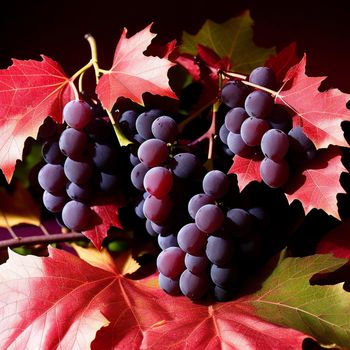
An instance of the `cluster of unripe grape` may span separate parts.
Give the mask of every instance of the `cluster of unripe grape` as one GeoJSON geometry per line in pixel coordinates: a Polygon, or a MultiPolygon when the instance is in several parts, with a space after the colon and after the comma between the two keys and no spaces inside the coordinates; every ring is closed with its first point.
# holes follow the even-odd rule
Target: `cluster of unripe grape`
{"type": "Polygon", "coordinates": [[[313,159],[316,151],[315,147],[311,140],[306,136],[301,127],[293,127],[291,112],[281,105],[275,104],[273,96],[269,90],[276,88],[275,74],[269,67],[258,67],[252,71],[248,78],[250,83],[255,84],[256,88],[252,88],[239,80],[231,80],[222,88],[221,95],[222,102],[231,109],[226,114],[224,123],[220,130],[220,138],[228,147],[233,154],[247,158],[262,156],[260,167],[260,176],[266,184],[274,188],[281,187],[287,183],[290,173],[290,165],[295,164],[299,165],[313,159]]]}
{"type": "Polygon", "coordinates": [[[102,117],[95,117],[89,104],[81,100],[72,100],[66,104],[63,110],[63,119],[65,123],[60,128],[56,125],[56,132],[52,132],[42,147],[42,154],[46,164],[39,170],[38,179],[40,186],[44,189],[43,198],[43,204],[50,211],[56,214],[60,222],[69,229],[76,231],[83,231],[94,227],[94,214],[90,207],[106,194],[116,193],[120,186],[120,176],[118,172],[118,146],[115,140],[109,121],[102,117]]]}

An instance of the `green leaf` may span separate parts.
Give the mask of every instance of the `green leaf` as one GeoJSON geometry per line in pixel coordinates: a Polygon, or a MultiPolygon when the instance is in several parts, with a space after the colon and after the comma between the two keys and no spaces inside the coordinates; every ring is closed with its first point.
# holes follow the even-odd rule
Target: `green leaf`
{"type": "Polygon", "coordinates": [[[216,23],[208,19],[196,35],[191,35],[187,33],[183,33],[183,43],[180,49],[182,53],[187,53],[193,55],[197,55],[197,45],[200,44],[210,48],[216,52],[221,58],[228,57],[232,65],[232,70],[245,74],[249,74],[251,70],[264,64],[269,57],[275,54],[275,48],[264,48],[256,46],[253,40],[253,30],[252,28],[253,22],[248,10],[238,17],[235,17],[223,23],[216,23]]]}
{"type": "Polygon", "coordinates": [[[309,281],[312,275],[333,272],[345,264],[348,260],[336,258],[329,254],[320,254],[301,258],[287,258],[281,261],[270,275],[264,282],[261,289],[252,298],[252,303],[256,309],[257,315],[266,320],[290,328],[294,328],[315,338],[323,345],[331,345],[335,344],[340,347],[350,348],[350,294],[343,289],[343,283],[332,285],[310,285],[309,281]]]}

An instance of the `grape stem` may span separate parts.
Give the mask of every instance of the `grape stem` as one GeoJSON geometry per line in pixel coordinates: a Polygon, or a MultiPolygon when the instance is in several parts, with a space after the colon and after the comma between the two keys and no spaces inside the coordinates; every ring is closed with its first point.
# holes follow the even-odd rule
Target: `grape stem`
{"type": "Polygon", "coordinates": [[[210,140],[209,141],[208,152],[207,160],[212,159],[213,157],[214,142],[216,137],[217,137],[217,113],[220,103],[219,101],[216,101],[213,105],[211,116],[211,124],[208,130],[201,136],[192,142],[188,144],[188,146],[192,146],[206,139],[210,140]]]}

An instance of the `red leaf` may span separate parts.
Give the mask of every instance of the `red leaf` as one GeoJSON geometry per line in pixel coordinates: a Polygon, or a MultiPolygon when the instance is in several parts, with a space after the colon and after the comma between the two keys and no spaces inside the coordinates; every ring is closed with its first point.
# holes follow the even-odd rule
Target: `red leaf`
{"type": "Polygon", "coordinates": [[[198,56],[205,62],[212,71],[214,73],[217,75],[216,69],[220,69],[229,71],[231,64],[230,59],[227,57],[220,58],[220,56],[216,54],[216,52],[210,48],[200,44],[198,44],[197,47],[198,52],[198,56]]]}
{"type": "Polygon", "coordinates": [[[312,162],[308,164],[308,168],[291,179],[288,184],[285,190],[289,203],[296,199],[300,200],[304,208],[306,214],[313,208],[323,209],[327,213],[339,219],[336,194],[345,192],[341,185],[339,180],[341,172],[347,172],[341,161],[341,150],[335,146],[331,146],[327,149],[318,150],[318,154],[312,162]]]}
{"type": "Polygon", "coordinates": [[[56,62],[45,56],[42,56],[42,61],[29,60],[25,61],[13,60],[13,65],[4,70],[0,70],[0,133],[1,137],[0,146],[0,166],[8,182],[10,182],[15,168],[16,160],[21,159],[25,140],[30,136],[34,138],[37,136],[37,131],[47,116],[51,116],[54,120],[60,123],[62,120],[62,110],[64,105],[74,97],[72,87],[69,80],[65,75],[61,67],[56,62]]]}
{"type": "Polygon", "coordinates": [[[350,259],[350,242],[349,238],[350,226],[350,220],[348,217],[340,224],[333,229],[325,235],[319,243],[316,249],[316,253],[323,253],[321,254],[331,253],[335,256],[339,258],[343,258],[350,259]]]}
{"type": "Polygon", "coordinates": [[[192,55],[186,54],[181,54],[178,58],[177,56],[176,62],[184,67],[192,76],[194,80],[200,80],[201,75],[200,68],[196,61],[194,59],[192,55]]]}
{"type": "Polygon", "coordinates": [[[162,58],[150,56],[145,56],[143,53],[151,43],[151,40],[157,35],[150,32],[151,24],[143,30],[139,32],[130,38],[126,38],[127,30],[124,30],[115,51],[112,68],[102,76],[97,86],[96,91],[101,102],[106,109],[111,110],[118,97],[122,96],[130,99],[142,105],[142,93],[147,92],[173,98],[177,98],[173,91],[169,87],[167,74],[168,69],[175,64],[171,62],[166,58],[162,58]]]}
{"type": "Polygon", "coordinates": [[[92,229],[82,232],[85,236],[89,238],[96,248],[100,250],[102,246],[102,243],[107,234],[110,227],[113,226],[121,229],[122,227],[119,219],[118,210],[123,204],[124,200],[119,197],[102,198],[104,199],[92,207],[94,214],[94,226],[92,229]]]}
{"type": "Polygon", "coordinates": [[[275,101],[285,104],[295,111],[297,115],[293,119],[294,126],[302,126],[306,134],[315,144],[317,148],[326,148],[331,144],[342,146],[348,146],[343,134],[341,123],[344,121],[350,121],[350,113],[346,106],[347,101],[350,99],[350,95],[343,93],[337,89],[331,89],[321,93],[318,89],[325,77],[309,77],[305,74],[306,56],[304,55],[303,59],[295,66],[289,70],[284,80],[285,82],[277,96],[275,101]]]}
{"type": "Polygon", "coordinates": [[[250,158],[245,158],[235,155],[233,159],[233,164],[227,173],[237,175],[238,186],[241,192],[247,184],[248,185],[252,181],[261,181],[260,171],[260,167],[261,157],[257,156],[250,158]]]}
{"type": "Polygon", "coordinates": [[[241,350],[299,349],[305,336],[300,332],[274,325],[260,319],[256,315],[251,300],[247,297],[224,303],[216,303],[212,305],[196,304],[184,297],[171,297],[159,289],[156,284],[156,276],[138,281],[125,278],[122,274],[135,272],[138,267],[130,257],[124,256],[116,266],[108,255],[80,248],[77,252],[92,265],[68,253],[49,247],[49,257],[22,256],[9,251],[10,259],[0,267],[1,292],[0,297],[0,349],[25,349],[52,349],[58,347],[65,349],[120,349],[161,349],[165,348],[180,349],[218,349],[227,348],[241,350]]]}
{"type": "Polygon", "coordinates": [[[268,59],[265,65],[270,68],[275,72],[277,84],[281,85],[285,78],[286,74],[291,67],[297,64],[299,60],[296,54],[296,44],[297,43],[293,42],[283,49],[277,54],[268,59]]]}

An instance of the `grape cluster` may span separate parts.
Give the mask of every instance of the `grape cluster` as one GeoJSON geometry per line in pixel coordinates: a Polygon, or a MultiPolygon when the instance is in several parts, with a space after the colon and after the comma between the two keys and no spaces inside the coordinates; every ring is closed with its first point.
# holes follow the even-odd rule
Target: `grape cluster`
{"type": "Polygon", "coordinates": [[[102,117],[95,117],[89,104],[81,100],[72,100],[66,104],[63,110],[64,128],[57,128],[42,146],[42,154],[46,163],[40,170],[38,174],[38,181],[43,190],[43,205],[57,216],[67,228],[77,231],[81,231],[91,228],[94,224],[94,218],[91,206],[94,200],[104,193],[111,193],[118,190],[120,183],[120,179],[117,169],[118,149],[111,134],[111,128],[108,121],[102,117]]]}
{"type": "MultiPolygon", "coordinates": [[[[222,102],[230,108],[225,117],[224,123],[220,129],[220,138],[228,147],[231,152],[239,156],[248,158],[260,156],[263,158],[260,165],[260,175],[264,182],[271,187],[276,188],[285,185],[289,177],[291,165],[301,165],[314,158],[316,148],[300,127],[292,128],[292,118],[288,110],[275,103],[272,96],[269,92],[258,89],[252,89],[239,80],[234,80],[227,83],[223,88],[221,94],[222,102]]],[[[249,82],[270,89],[274,89],[276,84],[274,73],[269,67],[258,67],[252,71],[249,77],[249,82]]]]}
{"type": "Polygon", "coordinates": [[[194,221],[186,224],[179,230],[177,237],[178,245],[164,249],[158,256],[157,265],[159,272],[159,284],[167,293],[175,295],[180,293],[192,299],[199,299],[212,292],[217,300],[227,300],[231,298],[236,289],[248,262],[252,264],[256,263],[262,254],[262,230],[266,212],[260,207],[250,208],[246,210],[237,207],[231,208],[226,206],[230,201],[232,184],[231,177],[218,170],[212,170],[205,175],[202,183],[203,193],[199,193],[191,197],[188,203],[188,213],[194,221]]]}
{"type": "Polygon", "coordinates": [[[158,237],[159,246],[163,249],[170,247],[177,246],[177,231],[183,223],[189,220],[186,206],[187,201],[195,187],[194,183],[201,174],[203,170],[201,162],[195,154],[183,151],[176,143],[178,135],[177,123],[173,118],[163,114],[161,110],[154,109],[140,114],[130,110],[123,113],[119,120],[119,124],[127,135],[135,141],[130,153],[130,161],[133,167],[130,174],[131,181],[134,187],[141,192],[136,201],[135,212],[138,217],[145,220],[146,231],[152,236],[158,237]]]}

